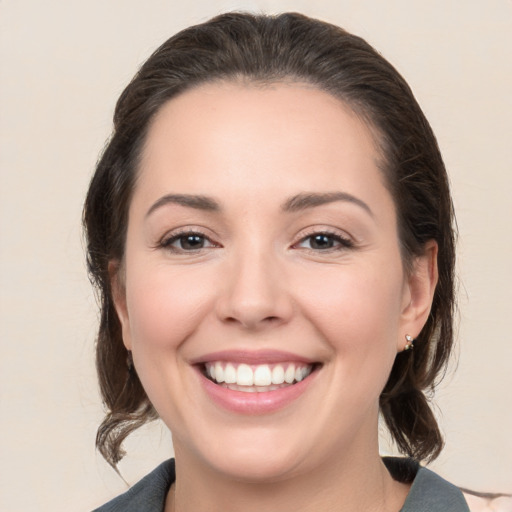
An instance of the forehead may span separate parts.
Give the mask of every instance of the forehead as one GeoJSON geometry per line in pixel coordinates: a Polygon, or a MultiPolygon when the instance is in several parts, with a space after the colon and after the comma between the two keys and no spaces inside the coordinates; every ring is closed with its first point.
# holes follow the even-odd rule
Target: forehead
{"type": "Polygon", "coordinates": [[[329,93],[309,83],[297,82],[255,83],[247,81],[217,81],[197,86],[189,89],[168,101],[159,109],[149,128],[148,139],[154,139],[155,132],[160,132],[163,136],[168,129],[177,128],[185,136],[189,136],[188,129],[201,133],[200,127],[212,122],[231,122],[218,127],[227,132],[231,126],[233,131],[243,125],[245,129],[265,125],[266,129],[292,129],[297,135],[300,129],[318,131],[320,123],[340,128],[342,124],[348,128],[343,135],[347,136],[349,130],[359,139],[363,139],[376,149],[378,145],[373,135],[374,129],[367,121],[362,119],[350,105],[329,93]]]}
{"type": "Polygon", "coordinates": [[[139,181],[153,189],[173,188],[172,192],[207,193],[210,187],[216,187],[224,193],[236,192],[249,186],[255,193],[259,188],[266,190],[269,185],[313,189],[324,191],[341,186],[354,188],[356,177],[363,183],[365,179],[384,181],[379,166],[380,157],[371,128],[343,102],[331,95],[309,84],[295,83],[281,83],[262,85],[218,82],[196,87],[168,101],[156,115],[149,129],[141,159],[139,181]]]}

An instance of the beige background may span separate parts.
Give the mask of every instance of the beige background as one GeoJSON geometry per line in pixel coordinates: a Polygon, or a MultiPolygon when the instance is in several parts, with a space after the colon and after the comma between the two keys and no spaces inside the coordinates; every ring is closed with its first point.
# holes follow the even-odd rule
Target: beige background
{"type": "MultiPolygon", "coordinates": [[[[159,44],[177,30],[228,9],[239,8],[272,12],[295,10],[332,21],[368,39],[406,75],[437,134],[451,176],[461,235],[459,247],[460,305],[459,361],[456,376],[448,375],[438,394],[441,421],[448,447],[433,467],[452,482],[479,490],[512,490],[512,338],[510,320],[512,313],[512,204],[512,2],[508,0],[331,0],[191,1],[127,0],[0,0],[1,62],[0,147],[1,180],[0,355],[0,510],[88,511],[126,488],[94,451],[95,429],[102,415],[94,376],[93,346],[97,317],[95,302],[85,273],[80,231],[81,204],[97,156],[110,131],[113,106],[118,94],[143,60],[159,44]]],[[[165,428],[155,423],[128,442],[129,455],[120,467],[127,481],[132,482],[170,454],[170,440],[165,428]]]]}

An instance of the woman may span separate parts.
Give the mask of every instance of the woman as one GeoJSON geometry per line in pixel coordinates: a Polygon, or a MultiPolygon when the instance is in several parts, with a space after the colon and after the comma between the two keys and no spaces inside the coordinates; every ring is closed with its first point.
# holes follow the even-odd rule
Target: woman
{"type": "Polygon", "coordinates": [[[121,444],[129,432],[159,415],[172,432],[176,460],[165,463],[127,493],[97,510],[155,511],[222,510],[301,510],[464,511],[468,508],[460,491],[417,463],[434,459],[442,449],[442,437],[425,395],[443,371],[452,347],[454,243],[453,214],[446,172],[433,133],[410,90],[397,71],[365,42],[337,27],[293,13],[271,17],[229,13],[185,30],[162,45],[147,61],[117,101],[114,132],[92,179],[84,210],[90,272],[100,292],[102,313],[96,353],[102,395],[110,412],[98,431],[97,447],[114,468],[122,456],[121,444]],[[380,411],[398,447],[409,458],[381,460],[378,450],[378,417],[380,411]]]}

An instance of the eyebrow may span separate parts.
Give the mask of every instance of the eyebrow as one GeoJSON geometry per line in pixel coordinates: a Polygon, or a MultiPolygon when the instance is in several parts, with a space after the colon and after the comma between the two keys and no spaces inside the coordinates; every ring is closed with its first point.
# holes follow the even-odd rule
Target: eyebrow
{"type": "Polygon", "coordinates": [[[179,194],[167,194],[159,199],[151,206],[146,214],[146,218],[155,211],[163,206],[170,204],[175,204],[199,210],[216,212],[220,211],[220,206],[218,202],[212,198],[201,195],[179,194]]]}
{"type": "MultiPolygon", "coordinates": [[[[342,192],[328,192],[326,193],[301,193],[294,196],[289,199],[282,205],[281,209],[286,212],[296,212],[338,201],[348,202],[357,205],[366,211],[370,216],[374,216],[372,211],[368,205],[360,199],[348,193],[342,192]]],[[[216,212],[222,211],[218,201],[210,197],[202,195],[180,194],[167,194],[159,199],[151,206],[146,214],[146,218],[156,210],[168,204],[175,204],[186,207],[205,211],[216,212]]]]}
{"type": "Polygon", "coordinates": [[[367,212],[371,217],[375,217],[370,207],[362,200],[348,193],[342,192],[328,192],[326,193],[302,193],[294,196],[285,202],[282,208],[283,211],[288,212],[298,212],[310,208],[338,201],[348,202],[357,205],[367,212]]]}

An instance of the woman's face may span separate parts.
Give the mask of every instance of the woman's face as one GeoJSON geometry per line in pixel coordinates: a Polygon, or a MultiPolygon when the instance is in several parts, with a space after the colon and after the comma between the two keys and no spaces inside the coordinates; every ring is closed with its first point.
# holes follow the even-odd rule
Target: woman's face
{"type": "Polygon", "coordinates": [[[280,84],[264,87],[219,83],[197,87],[168,102],[159,112],[149,130],[129,214],[125,259],[117,303],[126,347],[133,352],[136,370],[151,401],[172,432],[176,455],[192,464],[243,479],[280,479],[377,446],[378,400],[398,351],[404,348],[406,333],[417,335],[427,317],[432,285],[428,262],[417,265],[417,275],[405,276],[401,260],[394,205],[378,166],[379,156],[369,129],[343,103],[322,91],[302,84],[280,84]]]}

